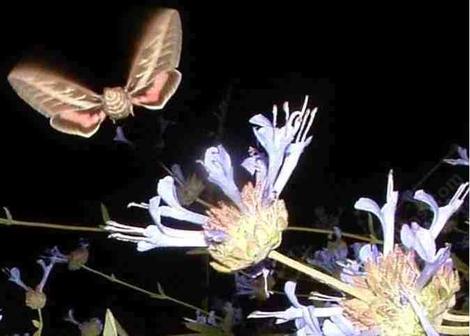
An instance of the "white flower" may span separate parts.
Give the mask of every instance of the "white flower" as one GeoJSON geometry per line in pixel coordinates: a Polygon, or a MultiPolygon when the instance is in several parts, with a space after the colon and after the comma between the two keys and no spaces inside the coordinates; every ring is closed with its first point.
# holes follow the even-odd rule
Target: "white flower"
{"type": "Polygon", "coordinates": [[[254,129],[254,133],[262,147],[266,150],[268,157],[268,164],[265,184],[263,194],[265,198],[270,199],[278,197],[288,180],[294,169],[303,150],[312,140],[311,136],[307,138],[307,135],[317,111],[316,107],[313,111],[307,109],[308,95],[305,99],[302,110],[291,113],[287,102],[283,103],[283,109],[285,113],[285,125],[279,128],[277,126],[277,106],[273,105],[273,120],[272,122],[262,115],[258,114],[250,119],[250,123],[259,127],[254,129]]]}
{"type": "Polygon", "coordinates": [[[468,150],[462,147],[458,146],[457,151],[459,158],[455,159],[444,159],[444,163],[445,162],[452,165],[462,165],[469,166],[469,161],[468,150]]]}
{"type": "Polygon", "coordinates": [[[150,249],[161,247],[206,247],[207,245],[203,231],[186,230],[174,229],[166,226],[161,223],[160,216],[162,216],[160,202],[160,197],[155,197],[150,200],[149,209],[155,224],[156,225],[150,225],[144,228],[129,226],[117,223],[113,221],[108,221],[105,230],[112,232],[109,236],[109,238],[136,243],[138,251],[146,251],[150,249]]]}
{"type": "Polygon", "coordinates": [[[449,219],[459,208],[463,203],[466,196],[470,193],[468,188],[469,184],[468,182],[459,186],[459,188],[446,206],[439,207],[437,203],[432,196],[426,193],[422,189],[415,192],[414,198],[425,203],[430,207],[433,214],[433,219],[429,231],[435,240],[449,219]]]}
{"type": "Polygon", "coordinates": [[[320,336],[323,335],[318,317],[330,317],[334,315],[340,315],[342,311],[342,308],[338,307],[316,308],[312,306],[307,306],[300,304],[295,294],[296,283],[292,281],[286,281],[284,288],[285,293],[292,305],[291,307],[283,311],[267,312],[255,311],[248,315],[248,318],[269,318],[273,317],[276,318],[276,324],[279,324],[294,320],[297,330],[296,335],[300,336],[307,335],[316,335],[320,336]]]}
{"type": "Polygon", "coordinates": [[[394,240],[395,212],[398,199],[398,192],[393,190],[394,189],[393,180],[393,172],[391,169],[388,176],[387,194],[386,197],[386,203],[381,209],[376,202],[368,198],[361,198],[356,202],[354,207],[359,210],[362,210],[370,212],[377,216],[381,223],[382,227],[384,241],[383,254],[386,255],[393,250],[394,240]]]}

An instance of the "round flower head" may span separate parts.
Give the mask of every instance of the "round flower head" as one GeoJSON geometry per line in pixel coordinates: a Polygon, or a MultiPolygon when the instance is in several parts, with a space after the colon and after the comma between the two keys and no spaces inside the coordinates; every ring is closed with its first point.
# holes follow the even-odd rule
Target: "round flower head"
{"type": "Polygon", "coordinates": [[[288,103],[283,104],[285,119],[284,127],[277,127],[277,106],[273,108],[273,122],[261,115],[256,115],[249,120],[254,126],[254,133],[258,141],[264,149],[264,154],[250,147],[249,157],[240,164],[255,178],[255,183],[249,182],[240,191],[234,180],[234,173],[231,158],[222,145],[208,148],[201,163],[207,172],[207,179],[214,184],[225,194],[226,198],[209,207],[205,215],[198,214],[183,207],[179,198],[174,178],[170,175],[160,180],[157,187],[158,197],[152,199],[149,205],[138,205],[149,209],[155,224],[145,228],[136,228],[109,221],[106,230],[113,232],[109,237],[121,240],[138,243],[138,250],[143,251],[153,248],[167,246],[207,247],[214,260],[211,264],[216,270],[223,272],[234,272],[254,265],[266,258],[269,253],[280,245],[282,232],[288,225],[288,214],[284,202],[279,197],[294,169],[304,149],[311,141],[313,137],[307,136],[317,110],[307,109],[307,96],[301,110],[290,113],[288,103]],[[198,224],[202,230],[177,230],[163,225],[161,221],[162,217],[166,217],[198,224]],[[167,205],[160,205],[160,201],[164,201],[167,205]]]}

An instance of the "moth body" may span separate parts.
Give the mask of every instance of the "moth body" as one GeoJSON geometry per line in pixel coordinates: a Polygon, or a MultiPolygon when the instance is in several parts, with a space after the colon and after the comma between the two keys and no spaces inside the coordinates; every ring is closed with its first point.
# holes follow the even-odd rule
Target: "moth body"
{"type": "Polygon", "coordinates": [[[108,117],[113,121],[123,119],[133,114],[133,105],[144,107],[151,110],[158,110],[162,109],[178,88],[181,78],[181,74],[177,69],[181,52],[182,34],[180,16],[176,10],[163,8],[157,11],[149,21],[143,33],[132,64],[126,85],[122,87],[109,87],[104,89],[102,95],[98,94],[79,84],[50,70],[38,65],[25,63],[17,65],[8,76],[9,82],[20,97],[34,109],[50,119],[50,125],[55,129],[64,133],[87,137],[91,137],[99,128],[102,122],[108,117]]]}
{"type": "Polygon", "coordinates": [[[129,93],[125,89],[121,87],[115,87],[111,88],[104,88],[103,93],[103,110],[106,115],[113,121],[123,119],[133,114],[133,107],[129,93]]]}

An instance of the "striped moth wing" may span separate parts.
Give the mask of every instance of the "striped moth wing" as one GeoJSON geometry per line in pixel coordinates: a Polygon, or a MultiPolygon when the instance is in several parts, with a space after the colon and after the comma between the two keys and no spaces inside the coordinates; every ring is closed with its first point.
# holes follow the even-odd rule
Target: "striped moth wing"
{"type": "Polygon", "coordinates": [[[133,104],[143,106],[151,110],[162,109],[177,89],[181,80],[181,74],[176,68],[179,64],[182,40],[182,35],[181,20],[178,11],[171,9],[161,9],[149,21],[138,47],[137,52],[133,61],[126,89],[129,93],[133,104]]]}
{"type": "Polygon", "coordinates": [[[19,96],[34,109],[50,119],[50,125],[55,129],[64,133],[86,137],[90,137],[98,130],[101,123],[106,116],[102,108],[102,101],[99,95],[59,75],[55,74],[36,65],[19,65],[12,70],[8,77],[8,81],[19,96]]]}

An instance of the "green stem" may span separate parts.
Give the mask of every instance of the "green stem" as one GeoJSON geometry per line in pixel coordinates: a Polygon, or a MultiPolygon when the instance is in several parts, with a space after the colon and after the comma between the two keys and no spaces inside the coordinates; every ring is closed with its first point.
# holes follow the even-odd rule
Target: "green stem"
{"type": "Polygon", "coordinates": [[[41,336],[43,328],[43,322],[42,311],[41,309],[37,309],[38,315],[39,325],[39,329],[38,327],[36,334],[35,332],[35,336],[37,333],[37,336],[41,336]]]}
{"type": "MultiPolygon", "coordinates": [[[[167,300],[196,311],[199,311],[209,316],[209,311],[205,310],[201,308],[172,297],[162,292],[158,293],[150,291],[116,278],[114,275],[108,275],[104,273],[83,264],[82,268],[87,271],[104,278],[112,282],[114,282],[131,289],[141,293],[145,294],[151,298],[159,300],[167,300]]],[[[222,320],[217,315],[216,318],[222,320]]]]}
{"type": "Polygon", "coordinates": [[[311,277],[319,282],[320,282],[350,295],[359,299],[366,302],[370,302],[370,291],[363,289],[359,289],[349,285],[331,276],[321,272],[311,267],[305,265],[278,252],[274,250],[269,253],[268,257],[272,259],[288,266],[311,277]]]}
{"type": "MultiPolygon", "coordinates": [[[[296,231],[307,232],[325,234],[334,234],[334,231],[332,230],[314,228],[298,227],[294,226],[290,226],[285,229],[285,230],[290,231],[296,231]]],[[[364,241],[376,244],[380,244],[384,243],[382,241],[377,239],[349,233],[342,232],[341,234],[342,236],[362,241],[364,241]]]]}
{"type": "Polygon", "coordinates": [[[22,221],[11,219],[0,218],[0,224],[7,225],[25,226],[29,227],[33,227],[53,229],[76,231],[102,232],[106,232],[102,228],[96,227],[77,226],[71,225],[66,225],[45,223],[22,221]]]}

